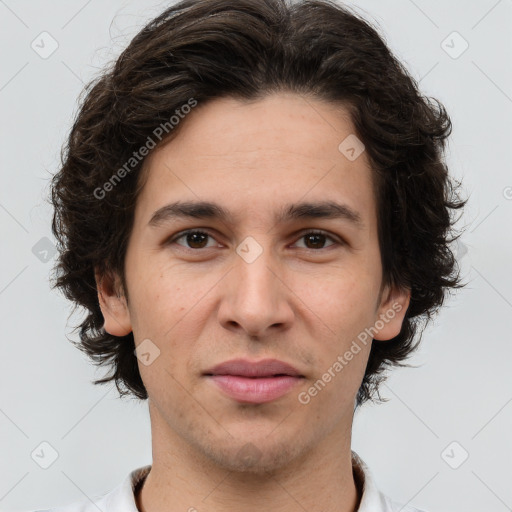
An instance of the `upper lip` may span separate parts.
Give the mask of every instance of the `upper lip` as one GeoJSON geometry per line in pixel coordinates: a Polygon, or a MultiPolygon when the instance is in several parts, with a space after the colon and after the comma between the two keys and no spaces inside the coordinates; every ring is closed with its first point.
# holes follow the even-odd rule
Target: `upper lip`
{"type": "Polygon", "coordinates": [[[243,359],[234,359],[219,364],[206,371],[204,375],[229,375],[249,377],[267,377],[279,375],[302,376],[298,370],[291,365],[282,361],[275,359],[265,359],[258,361],[251,361],[243,359]]]}

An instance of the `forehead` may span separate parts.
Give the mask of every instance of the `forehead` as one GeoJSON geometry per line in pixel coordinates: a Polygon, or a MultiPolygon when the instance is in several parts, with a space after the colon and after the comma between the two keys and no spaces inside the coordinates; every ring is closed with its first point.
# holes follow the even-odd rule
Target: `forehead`
{"type": "Polygon", "coordinates": [[[240,219],[249,215],[276,217],[283,205],[296,204],[299,199],[303,202],[331,201],[345,204],[365,217],[371,216],[375,208],[370,166],[364,151],[355,159],[347,157],[346,146],[353,141],[355,131],[348,112],[340,106],[291,94],[277,94],[255,101],[245,102],[229,98],[217,99],[198,106],[181,121],[180,130],[172,140],[149,155],[145,163],[146,180],[137,204],[138,216],[148,222],[157,209],[177,200],[194,201],[208,201],[223,205],[225,209],[240,219]]]}

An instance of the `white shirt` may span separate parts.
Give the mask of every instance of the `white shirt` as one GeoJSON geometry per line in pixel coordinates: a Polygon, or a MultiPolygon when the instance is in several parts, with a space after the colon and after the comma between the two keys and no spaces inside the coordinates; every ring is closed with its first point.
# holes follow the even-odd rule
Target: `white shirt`
{"type": "MultiPolygon", "coordinates": [[[[114,489],[108,493],[95,499],[94,503],[90,501],[75,502],[65,506],[34,512],[99,512],[139,512],[136,506],[134,494],[136,486],[141,484],[151,469],[151,464],[134,470],[114,489]]],[[[379,491],[368,467],[356,453],[352,450],[352,463],[356,484],[362,491],[362,498],[357,512],[422,512],[421,510],[408,506],[404,506],[394,501],[379,491]]]]}

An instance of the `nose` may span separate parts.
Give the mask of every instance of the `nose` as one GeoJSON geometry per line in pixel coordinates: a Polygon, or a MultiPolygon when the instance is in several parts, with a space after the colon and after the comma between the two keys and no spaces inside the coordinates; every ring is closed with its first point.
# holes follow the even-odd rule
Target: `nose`
{"type": "Polygon", "coordinates": [[[275,330],[284,330],[290,327],[294,317],[294,313],[291,303],[293,293],[290,289],[282,268],[273,260],[269,249],[265,249],[253,262],[237,255],[235,260],[234,267],[224,278],[222,299],[218,312],[219,321],[224,328],[238,333],[243,332],[252,337],[262,337],[275,330]]]}

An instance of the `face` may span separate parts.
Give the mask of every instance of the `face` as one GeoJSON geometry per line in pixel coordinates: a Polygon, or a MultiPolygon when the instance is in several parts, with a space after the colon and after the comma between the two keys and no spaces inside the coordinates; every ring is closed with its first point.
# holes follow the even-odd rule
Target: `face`
{"type": "Polygon", "coordinates": [[[278,94],[250,103],[225,98],[197,106],[184,120],[177,138],[152,152],[146,161],[148,177],[137,202],[134,225],[128,246],[125,265],[128,299],[104,282],[98,290],[107,332],[121,337],[133,331],[141,376],[148,392],[153,432],[161,441],[174,439],[222,468],[272,471],[317,448],[349,438],[356,394],[363,378],[372,340],[361,333],[373,332],[375,339],[386,340],[398,335],[410,295],[384,287],[381,291],[382,273],[377,233],[377,211],[368,159],[364,152],[357,157],[341,143],[355,131],[347,112],[334,105],[289,94],[278,94]],[[230,383],[204,374],[217,365],[237,358],[253,362],[274,358],[293,366],[302,377],[274,377],[255,391],[255,384],[230,383]],[[176,215],[176,208],[160,209],[174,202],[214,202],[227,216],[206,215],[194,217],[176,215]],[[340,205],[335,216],[329,209],[310,206],[328,202],[340,205]],[[289,206],[309,203],[297,211],[289,206]]]}

